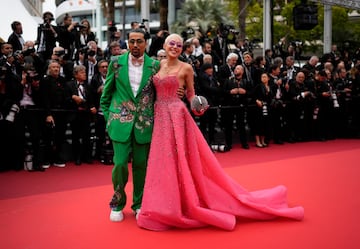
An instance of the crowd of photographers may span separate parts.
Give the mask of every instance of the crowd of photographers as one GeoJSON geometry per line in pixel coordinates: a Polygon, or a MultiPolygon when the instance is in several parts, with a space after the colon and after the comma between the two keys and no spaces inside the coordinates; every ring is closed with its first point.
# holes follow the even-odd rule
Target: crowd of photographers
{"type": "MultiPolygon", "coordinates": [[[[246,150],[250,148],[248,141],[255,138],[255,146],[261,148],[267,147],[271,142],[278,143],[331,139],[341,137],[356,137],[360,135],[360,119],[358,110],[360,106],[360,53],[352,55],[339,53],[334,45],[332,52],[319,58],[313,55],[303,67],[295,66],[298,56],[296,46],[283,40],[276,46],[276,53],[271,49],[266,50],[264,55],[253,58],[252,48],[247,40],[238,40],[236,31],[230,27],[221,26],[215,39],[204,39],[193,34],[184,33],[184,45],[180,59],[192,65],[195,73],[195,83],[197,94],[205,96],[211,107],[204,115],[198,119],[200,128],[213,150],[226,151],[231,150],[234,137],[238,136],[242,147],[246,150]],[[224,137],[217,136],[219,128],[223,131],[224,137]]],[[[127,43],[121,39],[121,32],[116,29],[110,31],[110,40],[105,50],[99,48],[89,23],[86,19],[75,23],[70,15],[65,15],[62,25],[52,25],[53,17],[52,12],[44,12],[43,23],[38,26],[36,41],[24,41],[22,37],[22,25],[17,20],[11,24],[12,32],[7,41],[1,44],[0,75],[0,170],[22,170],[31,161],[32,169],[42,171],[50,166],[65,167],[67,161],[72,160],[78,165],[85,163],[91,163],[94,158],[106,164],[111,164],[112,148],[105,131],[105,123],[99,103],[111,56],[121,55],[127,51],[127,43]],[[71,149],[65,146],[69,128],[71,132],[71,149]]],[[[161,46],[169,33],[165,30],[161,30],[152,38],[147,54],[161,60],[167,56],[161,46]]],[[[132,28],[143,28],[135,21],[132,28]]]]}
{"type": "Polygon", "coordinates": [[[324,54],[320,57],[316,56],[307,59],[305,63],[300,64],[302,50],[299,42],[288,42],[283,38],[271,49],[266,49],[264,55],[254,57],[250,41],[237,39],[237,32],[230,27],[220,26],[216,37],[211,40],[205,39],[201,42],[196,38],[185,39],[183,53],[179,58],[193,65],[195,73],[195,81],[197,93],[206,97],[211,107],[199,121],[201,129],[209,144],[214,150],[223,151],[230,151],[233,145],[233,139],[239,140],[244,149],[250,149],[248,141],[255,141],[255,146],[259,148],[266,148],[271,143],[278,144],[291,143],[303,141],[326,141],[330,139],[341,138],[360,137],[360,53],[359,49],[351,55],[348,51],[338,51],[337,46],[333,45],[330,53],[324,54]],[[219,127],[225,136],[217,136],[219,131],[219,127]]]}
{"type": "MultiPolygon", "coordinates": [[[[105,125],[99,107],[99,100],[107,71],[108,61],[111,55],[118,55],[124,52],[119,46],[110,45],[106,51],[102,51],[97,45],[95,36],[91,29],[89,21],[84,19],[80,22],[74,22],[71,16],[66,14],[61,25],[53,25],[54,18],[52,12],[44,12],[43,17],[43,23],[37,27],[36,41],[25,41],[22,37],[22,24],[15,20],[11,25],[12,32],[7,42],[1,43],[0,74],[0,170],[20,170],[31,164],[31,170],[43,170],[51,166],[64,167],[69,159],[69,152],[76,165],[91,163],[94,155],[99,161],[103,143],[109,145],[105,135],[105,125]],[[71,130],[71,148],[66,148],[67,132],[71,130]],[[96,138],[93,142],[99,144],[94,154],[90,137],[96,138]],[[94,135],[91,129],[96,129],[96,135],[94,135]]],[[[114,32],[111,37],[112,41],[120,45],[120,32],[114,32]]]]}

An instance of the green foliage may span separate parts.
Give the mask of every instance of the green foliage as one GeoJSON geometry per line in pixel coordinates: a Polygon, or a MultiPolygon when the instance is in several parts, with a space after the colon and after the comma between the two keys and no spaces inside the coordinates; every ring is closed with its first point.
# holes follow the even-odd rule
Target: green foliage
{"type": "Polygon", "coordinates": [[[191,27],[199,32],[204,36],[208,30],[214,31],[218,26],[221,23],[227,22],[228,18],[227,19],[226,9],[224,5],[219,1],[215,0],[195,0],[193,1],[187,1],[183,4],[181,9],[178,14],[177,20],[172,26],[172,28],[175,32],[180,33],[187,29],[187,27],[191,27]]]}
{"type": "Polygon", "coordinates": [[[257,2],[254,3],[249,5],[248,5],[247,9],[246,28],[246,36],[249,40],[258,39],[262,40],[263,32],[263,26],[262,28],[263,20],[263,10],[261,5],[257,2]]]}
{"type": "MultiPolygon", "coordinates": [[[[196,0],[192,1],[186,1],[178,15],[178,20],[173,26],[173,31],[182,33],[191,24],[197,25],[200,32],[204,34],[211,29],[213,36],[220,23],[231,24],[235,24],[236,30],[239,25],[238,21],[240,12],[245,10],[239,10],[239,0],[225,0],[223,5],[219,0],[196,0]]],[[[302,2],[301,0],[290,0],[286,1],[280,0],[273,0],[274,14],[284,17],[281,21],[274,20],[273,25],[273,43],[276,44],[281,38],[286,37],[287,42],[296,41],[300,41],[308,45],[302,49],[306,52],[315,52],[321,45],[323,40],[324,26],[324,6],[318,3],[318,25],[314,28],[310,30],[294,30],[293,23],[293,8],[302,2]]],[[[332,39],[334,43],[341,47],[345,44],[356,44],[360,39],[360,21],[349,22],[348,14],[351,10],[340,7],[332,6],[332,39]]],[[[262,40],[263,34],[263,11],[262,0],[251,0],[253,1],[241,0],[246,2],[246,36],[249,40],[258,39],[262,40]]]]}
{"type": "MultiPolygon", "coordinates": [[[[310,30],[294,30],[293,25],[293,9],[296,5],[301,3],[301,1],[292,1],[282,7],[279,14],[284,18],[284,21],[278,22],[274,20],[273,27],[273,44],[277,43],[284,36],[288,42],[295,41],[301,41],[308,46],[303,47],[304,52],[316,52],[319,48],[319,44],[322,44],[324,31],[324,9],[323,5],[318,5],[318,25],[314,28],[310,30]]],[[[332,39],[334,44],[342,44],[351,37],[353,37],[359,41],[359,25],[353,24],[349,25],[349,21],[348,14],[349,10],[344,8],[333,6],[332,9],[332,39]]],[[[252,36],[254,34],[258,34],[259,28],[254,27],[257,25],[260,26],[262,31],[262,21],[252,25],[248,25],[246,29],[248,39],[257,38],[252,36]],[[255,32],[251,31],[255,28],[255,32]]]]}

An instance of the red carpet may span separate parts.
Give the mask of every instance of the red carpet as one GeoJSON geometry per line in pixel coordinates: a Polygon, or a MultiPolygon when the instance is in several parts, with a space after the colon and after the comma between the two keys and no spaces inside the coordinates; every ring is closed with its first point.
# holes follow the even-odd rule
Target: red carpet
{"type": "MultiPolygon", "coordinates": [[[[10,172],[0,173],[0,249],[85,249],[119,248],[134,249],[168,249],[172,248],[201,249],[277,248],[282,249],[358,249],[360,244],[360,200],[357,191],[360,187],[360,166],[359,162],[360,148],[360,140],[338,140],[325,142],[315,142],[280,145],[273,145],[265,149],[252,147],[247,152],[238,146],[228,153],[216,153],[217,157],[227,172],[243,186],[250,190],[255,190],[281,184],[286,185],[289,190],[288,198],[291,205],[303,205],[305,209],[305,219],[300,222],[282,219],[267,222],[239,221],[234,231],[228,232],[213,228],[190,230],[173,230],[165,232],[152,232],[138,228],[131,212],[129,202],[125,210],[126,219],[121,223],[111,223],[108,219],[108,202],[112,193],[111,178],[111,166],[95,165],[83,165],[79,167],[70,164],[65,168],[51,168],[44,172],[10,172]]],[[[131,183],[126,192],[131,193],[131,183]]]]}

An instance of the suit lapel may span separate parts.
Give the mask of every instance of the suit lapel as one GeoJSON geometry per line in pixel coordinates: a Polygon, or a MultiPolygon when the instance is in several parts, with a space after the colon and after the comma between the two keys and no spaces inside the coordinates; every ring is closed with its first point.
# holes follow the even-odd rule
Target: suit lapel
{"type": "Polygon", "coordinates": [[[142,77],[139,88],[137,94],[137,96],[139,96],[142,90],[147,83],[149,78],[152,74],[154,69],[153,60],[149,59],[151,58],[145,54],[144,56],[144,60],[143,71],[142,77]]]}
{"type": "Polygon", "coordinates": [[[123,84],[126,90],[129,94],[130,97],[131,95],[131,99],[135,102],[135,98],[131,88],[129,77],[128,66],[128,62],[129,52],[124,56],[120,56],[118,61],[119,65],[119,73],[120,83],[123,84]]]}

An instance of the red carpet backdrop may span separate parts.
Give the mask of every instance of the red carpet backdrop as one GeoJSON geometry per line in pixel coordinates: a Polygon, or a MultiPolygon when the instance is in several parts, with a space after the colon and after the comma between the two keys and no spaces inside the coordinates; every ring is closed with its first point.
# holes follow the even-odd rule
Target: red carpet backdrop
{"type": "MultiPolygon", "coordinates": [[[[16,172],[12,171],[0,173],[0,249],[154,249],[251,249],[255,248],[300,249],[360,249],[360,198],[357,191],[360,187],[360,140],[338,140],[324,142],[314,142],[279,145],[272,145],[268,148],[260,149],[252,146],[250,150],[244,150],[237,146],[228,153],[215,153],[227,173],[249,190],[256,190],[282,184],[288,187],[288,197],[290,205],[302,205],[305,209],[305,219],[301,222],[284,219],[263,222],[244,220],[239,220],[235,230],[230,232],[212,228],[185,230],[176,229],[164,232],[153,232],[138,228],[135,219],[131,211],[129,202],[125,210],[125,220],[121,223],[113,223],[108,220],[109,212],[108,203],[112,194],[111,175],[112,167],[98,164],[76,166],[70,163],[64,168],[52,167],[44,172],[16,172]]],[[[127,187],[128,195],[132,192],[131,181],[127,187]]]]}

